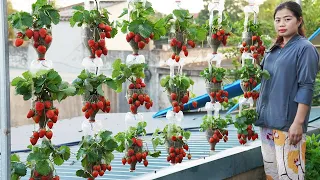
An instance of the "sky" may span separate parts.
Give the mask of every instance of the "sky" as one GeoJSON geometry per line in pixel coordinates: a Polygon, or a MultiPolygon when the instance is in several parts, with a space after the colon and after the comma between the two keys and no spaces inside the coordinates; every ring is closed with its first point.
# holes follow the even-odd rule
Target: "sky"
{"type": "MultiPolygon", "coordinates": [[[[175,0],[148,0],[153,4],[153,8],[157,11],[167,14],[171,12],[174,9],[175,5],[175,0]]],[[[182,8],[188,9],[191,13],[196,13],[200,11],[203,7],[203,1],[201,0],[182,0],[182,8]]],[[[30,12],[31,10],[31,4],[35,2],[37,0],[11,0],[14,9],[19,10],[30,12]]],[[[63,7],[82,2],[84,2],[84,0],[56,0],[58,6],[63,7]]]]}

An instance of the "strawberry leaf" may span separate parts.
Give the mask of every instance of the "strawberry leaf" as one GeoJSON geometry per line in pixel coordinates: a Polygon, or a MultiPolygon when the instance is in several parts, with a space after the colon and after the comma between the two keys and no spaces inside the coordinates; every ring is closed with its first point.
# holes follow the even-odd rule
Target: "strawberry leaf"
{"type": "Polygon", "coordinates": [[[47,175],[51,172],[51,169],[49,164],[47,160],[40,160],[42,161],[38,161],[35,166],[35,168],[39,174],[46,176],[47,175]]]}

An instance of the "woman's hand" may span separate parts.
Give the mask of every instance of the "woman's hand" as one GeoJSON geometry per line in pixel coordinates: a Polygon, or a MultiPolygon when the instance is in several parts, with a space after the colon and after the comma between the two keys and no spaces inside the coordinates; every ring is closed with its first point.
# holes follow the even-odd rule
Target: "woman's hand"
{"type": "Polygon", "coordinates": [[[297,122],[296,120],[290,127],[289,132],[288,130],[288,135],[290,144],[295,145],[302,139],[303,129],[302,124],[297,122]]]}

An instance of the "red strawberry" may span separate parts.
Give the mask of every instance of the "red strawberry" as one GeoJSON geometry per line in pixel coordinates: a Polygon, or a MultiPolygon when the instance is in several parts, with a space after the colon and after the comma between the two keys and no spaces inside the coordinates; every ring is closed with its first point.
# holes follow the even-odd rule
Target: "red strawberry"
{"type": "Polygon", "coordinates": [[[187,48],[184,44],[182,47],[183,52],[184,51],[188,50],[187,49],[187,48]]]}
{"type": "Polygon", "coordinates": [[[136,89],[141,89],[141,84],[136,84],[135,88],[136,86],[136,89]]]}
{"type": "Polygon", "coordinates": [[[136,113],[137,107],[136,109],[135,105],[131,105],[130,107],[130,111],[133,113],[136,113]]]}
{"type": "Polygon", "coordinates": [[[137,139],[136,143],[138,147],[142,147],[143,143],[141,139],[137,139]]]}
{"type": "Polygon", "coordinates": [[[99,175],[102,176],[104,175],[104,171],[102,169],[100,172],[99,170],[99,175]]]}
{"type": "Polygon", "coordinates": [[[176,55],[173,53],[171,57],[174,61],[176,55]]]}
{"type": "Polygon", "coordinates": [[[99,42],[99,46],[103,48],[104,46],[105,48],[105,40],[104,39],[100,39],[99,42]]]}
{"type": "Polygon", "coordinates": [[[188,46],[189,44],[193,49],[195,47],[195,43],[191,40],[188,40],[187,44],[188,42],[188,46]]]}
{"type": "Polygon", "coordinates": [[[45,100],[44,105],[46,109],[50,109],[51,107],[51,102],[50,101],[46,101],[45,100]]]}
{"type": "Polygon", "coordinates": [[[18,38],[17,38],[15,42],[15,46],[18,47],[22,45],[24,41],[22,40],[24,39],[18,38]]]}
{"type": "Polygon", "coordinates": [[[39,38],[39,31],[35,30],[33,34],[33,40],[36,42],[38,42],[39,38]]]}
{"type": "Polygon", "coordinates": [[[27,29],[25,33],[28,38],[31,39],[34,33],[33,32],[31,29],[27,29]]]}
{"type": "Polygon", "coordinates": [[[138,42],[138,47],[139,49],[143,49],[145,47],[145,43],[143,41],[139,41],[141,42],[138,42]]]}
{"type": "Polygon", "coordinates": [[[218,37],[218,35],[216,34],[212,34],[212,38],[215,39],[219,38],[218,37]]]}
{"type": "Polygon", "coordinates": [[[107,165],[106,164],[102,164],[100,165],[102,170],[105,171],[106,171],[107,167],[107,165]]]}
{"type": "Polygon", "coordinates": [[[171,95],[170,95],[172,100],[176,100],[177,98],[177,94],[175,93],[171,93],[171,95]]]}
{"type": "Polygon", "coordinates": [[[47,34],[47,30],[45,28],[41,28],[39,31],[39,33],[40,37],[45,38],[47,34]]]}
{"type": "Polygon", "coordinates": [[[101,51],[100,49],[96,51],[96,53],[97,57],[101,57],[102,53],[102,49],[101,51]]]}
{"type": "Polygon", "coordinates": [[[58,117],[59,116],[55,115],[50,119],[54,122],[52,123],[56,123],[58,119],[58,117]]]}
{"type": "Polygon", "coordinates": [[[137,43],[141,41],[141,38],[139,34],[136,34],[134,38],[134,41],[137,43]]]}
{"type": "Polygon", "coordinates": [[[44,129],[40,129],[39,132],[39,137],[42,138],[45,136],[46,132],[46,130],[44,129]]]}
{"type": "Polygon", "coordinates": [[[103,110],[104,106],[104,103],[101,101],[100,100],[97,104],[97,107],[102,110],[103,110]]]}
{"type": "Polygon", "coordinates": [[[108,54],[108,50],[105,46],[102,50],[103,54],[106,56],[108,54]]]}
{"type": "Polygon", "coordinates": [[[224,35],[225,33],[226,32],[222,29],[219,31],[221,35],[224,35]]]}
{"type": "Polygon", "coordinates": [[[106,38],[110,39],[111,37],[111,33],[110,32],[106,32],[106,38]]]}
{"type": "Polygon", "coordinates": [[[46,53],[46,47],[42,45],[39,45],[37,49],[39,53],[44,54],[46,53]]]}
{"type": "Polygon", "coordinates": [[[95,41],[93,39],[89,39],[91,40],[88,40],[88,43],[89,47],[93,47],[95,45],[95,41]]]}
{"type": "Polygon", "coordinates": [[[129,89],[134,89],[135,87],[135,85],[133,83],[129,85],[129,89]]]}
{"type": "Polygon", "coordinates": [[[58,117],[59,113],[59,109],[56,108],[55,111],[55,113],[58,117]]]}
{"type": "Polygon", "coordinates": [[[102,30],[104,30],[106,26],[104,25],[106,24],[101,23],[97,26],[102,30]]]}
{"type": "Polygon", "coordinates": [[[257,40],[257,36],[252,36],[252,41],[256,41],[257,40]]]}
{"type": "Polygon", "coordinates": [[[184,144],[183,147],[187,152],[188,150],[188,145],[186,144],[184,144]]]}
{"type": "Polygon", "coordinates": [[[46,115],[50,120],[55,114],[53,110],[48,110],[46,113],[46,115]]]}
{"type": "Polygon", "coordinates": [[[34,138],[35,137],[30,137],[30,142],[33,146],[34,145],[37,143],[38,139],[34,138]]]}
{"type": "Polygon", "coordinates": [[[145,103],[145,105],[146,109],[150,109],[151,105],[150,103],[145,103]]]}
{"type": "Polygon", "coordinates": [[[34,131],[33,134],[33,136],[35,139],[39,139],[39,133],[36,131],[34,131]]]}
{"type": "Polygon", "coordinates": [[[188,54],[188,51],[186,51],[188,50],[184,51],[184,54],[187,58],[188,54]]]}
{"type": "Polygon", "coordinates": [[[174,112],[179,113],[180,109],[181,109],[180,106],[175,106],[173,109],[174,112]]]}
{"type": "Polygon", "coordinates": [[[129,31],[128,36],[130,40],[135,37],[135,36],[134,32],[130,32],[129,31]]]}
{"type": "Polygon", "coordinates": [[[138,94],[136,93],[135,92],[132,96],[132,97],[134,100],[138,98],[138,94]]]}
{"type": "Polygon", "coordinates": [[[122,158],[122,162],[124,166],[125,165],[127,161],[126,158],[122,158]]]}
{"type": "Polygon", "coordinates": [[[36,48],[38,48],[39,44],[40,43],[35,41],[33,46],[36,48]]]}
{"type": "Polygon", "coordinates": [[[145,38],[145,42],[147,45],[150,41],[150,39],[149,38],[145,38]]]}
{"type": "Polygon", "coordinates": [[[40,116],[38,114],[37,116],[33,116],[33,119],[35,123],[39,123],[40,119],[40,116]]]}
{"type": "Polygon", "coordinates": [[[214,143],[214,139],[211,137],[209,140],[210,143],[214,143]]]}
{"type": "Polygon", "coordinates": [[[250,46],[250,50],[253,51],[255,50],[255,46],[250,46]]]}
{"type": "Polygon", "coordinates": [[[172,141],[176,141],[177,140],[176,136],[172,136],[171,139],[172,141]]]}
{"type": "Polygon", "coordinates": [[[173,101],[172,104],[173,107],[175,107],[179,105],[177,101],[173,101]]]}
{"type": "Polygon", "coordinates": [[[18,32],[16,37],[19,38],[23,38],[24,34],[22,32],[18,32]]]}
{"type": "Polygon", "coordinates": [[[92,172],[92,176],[96,178],[98,176],[99,172],[95,170],[92,172]]]}
{"type": "Polygon", "coordinates": [[[246,42],[242,42],[242,46],[245,47],[247,45],[246,42]]]}
{"type": "Polygon", "coordinates": [[[108,25],[105,26],[105,31],[112,31],[112,27],[108,25]]]}
{"type": "Polygon", "coordinates": [[[146,160],[145,159],[143,163],[146,168],[148,165],[148,161],[146,160]]]}
{"type": "Polygon", "coordinates": [[[254,53],[253,56],[254,59],[257,59],[259,55],[260,54],[254,53]]]}
{"type": "Polygon", "coordinates": [[[51,132],[50,130],[46,132],[45,136],[49,139],[51,139],[53,135],[52,130],[51,132]]]}
{"type": "Polygon", "coordinates": [[[224,102],[228,103],[228,98],[226,97],[224,97],[223,101],[224,99],[224,102]]]}
{"type": "Polygon", "coordinates": [[[175,61],[178,62],[180,61],[180,56],[176,55],[175,57],[175,61]]]}
{"type": "Polygon", "coordinates": [[[103,39],[107,38],[106,37],[106,34],[103,32],[100,33],[100,38],[103,39]]]}
{"type": "Polygon", "coordinates": [[[189,161],[190,160],[192,156],[191,156],[190,152],[187,157],[188,157],[189,161]]]}
{"type": "Polygon", "coordinates": [[[197,108],[197,101],[193,101],[192,104],[194,108],[197,108]]]}
{"type": "Polygon", "coordinates": [[[57,174],[53,179],[54,180],[60,180],[60,178],[57,174]]]}
{"type": "Polygon", "coordinates": [[[35,115],[34,111],[30,109],[27,115],[27,118],[30,118],[34,116],[35,115]]]}
{"type": "Polygon", "coordinates": [[[150,39],[153,39],[154,38],[154,34],[152,32],[150,35],[150,39]]]}
{"type": "Polygon", "coordinates": [[[52,37],[49,35],[48,34],[45,38],[45,43],[48,44],[52,42],[52,37]]]}
{"type": "Polygon", "coordinates": [[[50,129],[52,129],[53,125],[53,121],[49,121],[48,120],[47,125],[49,128],[50,129]]]}
{"type": "Polygon", "coordinates": [[[186,94],[181,100],[181,102],[185,104],[186,103],[188,102],[189,98],[186,94]]]}
{"type": "Polygon", "coordinates": [[[35,103],[35,107],[36,111],[41,111],[45,108],[44,103],[43,103],[39,101],[35,103]]]}

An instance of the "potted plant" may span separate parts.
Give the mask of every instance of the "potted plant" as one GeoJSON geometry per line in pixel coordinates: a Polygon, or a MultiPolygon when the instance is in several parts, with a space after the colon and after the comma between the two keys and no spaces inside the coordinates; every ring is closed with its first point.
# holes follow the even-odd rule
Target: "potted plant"
{"type": "Polygon", "coordinates": [[[256,120],[258,117],[258,115],[255,109],[247,109],[242,111],[241,112],[241,113],[237,115],[235,120],[234,125],[237,129],[239,143],[242,144],[246,144],[248,140],[252,140],[253,141],[258,138],[258,134],[255,131],[252,125],[256,120]]]}
{"type": "Polygon", "coordinates": [[[153,103],[146,91],[146,85],[143,81],[142,78],[146,77],[145,76],[144,71],[145,65],[144,63],[138,64],[127,65],[123,63],[122,64],[120,59],[118,59],[113,63],[113,67],[112,78],[114,78],[117,86],[117,92],[121,92],[122,90],[122,84],[126,82],[127,81],[129,81],[129,85],[126,93],[126,97],[129,105],[130,105],[130,110],[133,114],[137,114],[137,109],[143,105],[144,105],[146,109],[150,109],[153,105],[153,103]]]}
{"type": "Polygon", "coordinates": [[[205,80],[206,85],[206,89],[212,103],[216,102],[220,102],[220,103],[224,102],[228,103],[228,92],[222,90],[222,80],[224,79],[226,72],[226,71],[224,68],[220,67],[210,66],[209,68],[205,68],[204,70],[200,72],[200,76],[204,78],[205,80]],[[209,69],[210,67],[211,69],[211,70],[209,69]]]}
{"type": "Polygon", "coordinates": [[[114,37],[117,33],[117,29],[112,27],[115,23],[109,21],[109,12],[105,9],[99,10],[97,2],[95,0],[97,9],[91,10],[87,10],[82,6],[74,6],[73,16],[70,19],[70,24],[73,28],[76,24],[79,27],[83,27],[84,34],[83,35],[84,44],[90,53],[90,57],[92,60],[96,58],[100,58],[102,54],[106,56],[108,54],[108,50],[106,46],[106,38],[110,39],[114,37]]]}
{"type": "Polygon", "coordinates": [[[102,88],[103,85],[106,85],[113,89],[117,88],[115,81],[113,79],[109,78],[102,74],[98,75],[95,74],[85,70],[81,70],[83,71],[78,76],[72,83],[76,89],[76,93],[83,96],[83,106],[82,110],[85,114],[86,119],[89,119],[89,122],[95,122],[95,119],[96,115],[99,111],[100,110],[104,112],[109,113],[111,108],[110,109],[111,104],[110,101],[105,98],[103,89],[102,88]]]}
{"type": "Polygon", "coordinates": [[[135,1],[128,4],[133,7],[128,12],[128,7],[124,9],[122,14],[118,18],[125,16],[123,15],[128,15],[130,20],[124,20],[118,25],[121,29],[122,33],[127,34],[126,39],[132,48],[133,52],[133,55],[138,55],[140,50],[144,49],[145,46],[152,40],[157,40],[162,36],[166,34],[165,23],[165,19],[161,18],[157,20],[153,20],[155,13],[154,9],[152,8],[152,4],[148,1],[143,2],[135,1]]]}
{"type": "Polygon", "coordinates": [[[36,51],[38,56],[38,60],[32,61],[31,68],[40,69],[50,69],[52,66],[52,62],[47,60],[45,62],[45,56],[52,42],[52,23],[56,25],[60,20],[60,16],[58,10],[53,7],[47,0],[37,0],[32,6],[32,11],[31,13],[20,11],[21,12],[16,12],[8,16],[9,23],[16,29],[19,30],[17,37],[15,41],[15,46],[20,47],[23,43],[25,39],[31,39],[33,46],[36,51]]]}
{"type": "Polygon", "coordinates": [[[240,84],[242,89],[244,92],[244,96],[245,98],[249,98],[251,97],[255,100],[259,97],[259,93],[256,91],[251,91],[258,85],[256,84],[260,83],[262,77],[268,79],[270,78],[270,75],[268,71],[264,70],[262,70],[260,66],[255,63],[249,62],[252,60],[250,59],[245,59],[244,65],[240,70],[239,68],[238,73],[240,76],[241,84],[240,84]]]}
{"type": "Polygon", "coordinates": [[[172,14],[171,14],[166,17],[167,21],[165,26],[168,31],[170,31],[170,45],[173,52],[171,58],[177,62],[181,61],[180,60],[180,52],[183,51],[185,56],[186,57],[187,57],[189,53],[187,49],[188,47],[195,48],[196,45],[195,45],[194,41],[204,41],[206,37],[207,32],[205,28],[198,25],[194,24],[193,17],[189,12],[188,10],[180,9],[175,9],[172,14]]]}
{"type": "Polygon", "coordinates": [[[60,102],[64,99],[69,96],[73,96],[75,91],[74,87],[69,85],[67,82],[63,82],[60,75],[52,69],[50,70],[40,70],[37,74],[33,74],[29,71],[24,72],[21,77],[17,77],[12,80],[11,85],[15,87],[16,94],[22,95],[25,101],[32,99],[32,106],[27,115],[27,118],[32,118],[35,123],[40,125],[32,134],[30,138],[30,141],[32,145],[36,144],[39,138],[43,138],[45,137],[50,140],[54,134],[51,130],[54,124],[58,119],[59,111],[52,102],[56,100],[60,102]]]}
{"type": "Polygon", "coordinates": [[[148,155],[155,158],[160,156],[161,152],[156,150],[157,146],[153,146],[155,152],[151,152],[148,148],[147,142],[142,137],[146,135],[146,131],[145,128],[148,124],[144,121],[140,121],[142,122],[138,122],[136,126],[130,126],[128,130],[125,132],[120,132],[115,136],[115,140],[118,142],[118,146],[117,151],[121,152],[125,151],[125,154],[122,160],[123,165],[127,164],[126,163],[130,164],[130,171],[135,171],[137,162],[141,163],[143,161],[144,166],[146,167],[148,166],[148,162],[147,157],[148,155]]]}
{"type": "Polygon", "coordinates": [[[209,144],[210,144],[210,148],[211,150],[215,150],[215,145],[221,140],[223,140],[225,142],[229,141],[228,140],[228,130],[226,129],[228,125],[228,124],[232,123],[232,121],[231,116],[226,116],[226,118],[225,119],[220,117],[210,116],[205,115],[203,118],[203,120],[200,126],[201,127],[200,131],[205,131],[206,133],[206,138],[209,144]]]}
{"type": "Polygon", "coordinates": [[[99,176],[103,176],[105,174],[106,170],[111,171],[111,162],[114,158],[114,153],[113,155],[114,150],[118,147],[117,143],[112,136],[111,137],[112,132],[105,130],[106,131],[101,131],[93,136],[83,136],[81,141],[79,145],[80,146],[77,152],[77,160],[81,160],[82,169],[76,171],[76,175],[83,178],[88,178],[89,180],[93,180],[99,176]]]}
{"type": "Polygon", "coordinates": [[[190,137],[191,134],[190,131],[186,131],[184,130],[179,126],[175,124],[167,124],[161,132],[160,133],[160,129],[157,129],[154,133],[152,138],[155,145],[162,144],[160,145],[165,145],[167,150],[168,155],[167,157],[167,161],[172,163],[173,164],[181,163],[184,157],[187,157],[190,161],[191,157],[190,150],[187,141],[190,137]],[[187,154],[186,152],[188,152],[188,156],[187,154]]]}
{"type": "MultiPolygon", "coordinates": [[[[189,101],[189,92],[188,90],[190,86],[194,84],[194,81],[190,78],[184,75],[178,75],[178,74],[173,77],[167,76],[161,79],[160,83],[162,87],[164,87],[168,94],[168,97],[171,104],[172,104],[173,110],[176,113],[180,112],[179,111],[184,109],[183,105],[189,101]]],[[[196,104],[195,102],[194,107],[196,104]]]]}
{"type": "Polygon", "coordinates": [[[226,12],[225,14],[224,12],[223,17],[221,23],[219,23],[219,19],[218,15],[214,16],[210,26],[208,21],[207,26],[206,24],[209,33],[208,40],[209,44],[213,51],[212,53],[217,55],[217,51],[222,42],[223,46],[226,46],[228,36],[230,36],[231,28],[229,17],[226,12]]]}
{"type": "MultiPolygon", "coordinates": [[[[299,158],[302,158],[303,161],[305,161],[305,172],[306,172],[305,176],[306,180],[311,180],[316,179],[319,177],[320,173],[320,152],[319,154],[320,148],[320,134],[317,135],[313,134],[309,136],[307,136],[306,142],[302,144],[302,150],[301,148],[302,154],[303,155],[299,158]],[[304,154],[305,152],[305,156],[304,154]]],[[[295,164],[296,164],[298,159],[293,159],[295,164]]]]}
{"type": "Polygon", "coordinates": [[[11,154],[11,165],[10,163],[11,169],[11,180],[19,180],[19,179],[27,174],[27,168],[25,164],[26,163],[21,162],[19,155],[15,154],[11,154]]]}

